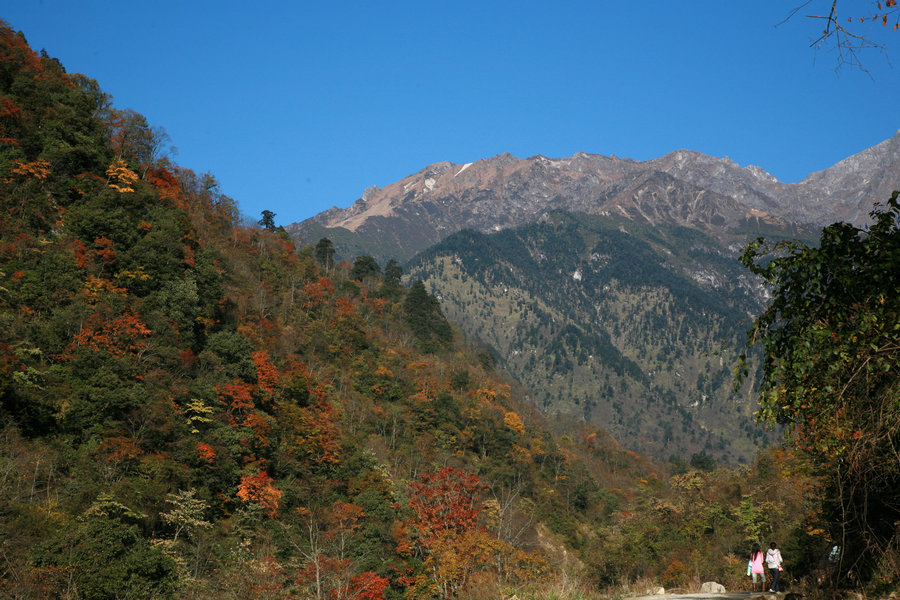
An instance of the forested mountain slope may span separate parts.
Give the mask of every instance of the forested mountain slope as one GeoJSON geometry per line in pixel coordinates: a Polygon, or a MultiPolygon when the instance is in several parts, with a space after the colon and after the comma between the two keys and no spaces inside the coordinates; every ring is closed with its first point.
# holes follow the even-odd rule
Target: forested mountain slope
{"type": "Polygon", "coordinates": [[[766,290],[739,264],[734,252],[715,238],[686,227],[668,226],[651,227],[623,218],[575,215],[559,211],[546,214],[538,223],[487,235],[464,230],[417,256],[410,264],[411,276],[422,279],[440,299],[448,315],[468,333],[493,347],[504,365],[533,392],[535,404],[548,414],[566,413],[606,428],[628,448],[663,459],[702,452],[729,461],[751,461],[757,449],[773,439],[752,421],[755,408],[751,384],[737,397],[732,390],[732,370],[744,343],[751,316],[761,310],[766,290]]]}
{"type": "Polygon", "coordinates": [[[561,423],[551,429],[479,345],[474,347],[448,325],[434,296],[421,284],[398,286],[399,272],[363,258],[336,264],[326,247],[300,249],[271,221],[248,227],[233,200],[220,193],[213,175],[198,175],[162,157],[163,132],[132,111],[116,109],[97,83],[30,49],[24,37],[0,23],[0,369],[0,596],[15,598],[304,598],[354,600],[391,598],[584,597],[603,587],[638,580],[685,588],[706,579],[739,584],[748,540],[777,535],[805,573],[828,542],[806,500],[816,491],[790,455],[773,449],[739,472],[679,458],[670,479],[660,466],[622,447],[600,428],[561,423]]]}
{"type": "Polygon", "coordinates": [[[632,481],[662,472],[595,429],[561,441],[482,358],[456,341],[435,300],[419,285],[407,291],[369,262],[351,266],[315,261],[311,251],[299,252],[281,229],[244,226],[235,203],[219,192],[215,179],[172,164],[155,152],[161,134],[135,112],[116,109],[94,80],[66,73],[56,60],[32,52],[22,36],[3,26],[0,30],[0,193],[5,207],[0,216],[0,430],[2,575],[0,592],[15,597],[278,597],[289,594],[339,598],[376,598],[408,594],[455,596],[477,575],[501,585],[523,585],[564,566],[551,556],[583,539],[603,512],[602,490],[607,503],[624,502],[632,481]]]}

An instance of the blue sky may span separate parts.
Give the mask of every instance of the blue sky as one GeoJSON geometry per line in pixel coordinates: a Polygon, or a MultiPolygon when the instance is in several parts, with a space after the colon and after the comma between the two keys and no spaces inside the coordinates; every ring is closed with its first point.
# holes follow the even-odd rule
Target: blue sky
{"type": "MultiPolygon", "coordinates": [[[[894,135],[900,126],[896,108],[900,79],[882,53],[864,55],[869,74],[846,68],[835,74],[835,55],[827,48],[816,52],[808,47],[819,26],[802,14],[775,28],[801,0],[641,2],[611,1],[345,2],[193,0],[20,0],[6,4],[0,16],[25,35],[32,47],[59,58],[68,71],[95,77],[119,108],[133,108],[167,131],[178,150],[175,161],[199,173],[212,172],[245,214],[256,219],[263,209],[273,210],[280,225],[300,221],[332,206],[349,207],[369,185],[386,186],[436,161],[469,162],[506,152],[519,156],[565,157],[580,151],[646,160],[683,148],[762,167],[783,181],[793,182],[894,135]]],[[[875,26],[872,35],[885,42],[893,62],[900,62],[900,35],[875,26]]],[[[841,0],[849,14],[873,12],[873,1],[841,0]]]]}

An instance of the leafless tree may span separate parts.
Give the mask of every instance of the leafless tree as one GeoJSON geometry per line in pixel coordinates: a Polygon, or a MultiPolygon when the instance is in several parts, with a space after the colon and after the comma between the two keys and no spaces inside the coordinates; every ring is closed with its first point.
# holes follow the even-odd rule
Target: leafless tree
{"type": "Polygon", "coordinates": [[[842,67],[847,66],[869,72],[862,59],[862,52],[869,50],[875,50],[881,52],[887,60],[887,47],[873,39],[873,35],[865,29],[867,24],[879,25],[900,35],[900,10],[897,0],[874,0],[856,3],[836,0],[806,0],[794,8],[779,25],[783,24],[802,12],[807,19],[813,19],[821,28],[811,40],[810,46],[818,51],[829,49],[834,50],[837,55],[835,70],[839,71],[842,67]],[[848,4],[859,9],[854,8],[846,9],[848,4]]]}

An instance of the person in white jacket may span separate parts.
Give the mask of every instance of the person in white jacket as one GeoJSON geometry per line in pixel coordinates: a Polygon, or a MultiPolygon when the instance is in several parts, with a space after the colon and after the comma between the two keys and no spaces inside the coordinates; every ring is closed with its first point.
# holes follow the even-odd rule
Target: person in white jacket
{"type": "Polygon", "coordinates": [[[769,548],[766,552],[765,561],[772,577],[772,583],[769,592],[780,592],[779,577],[782,568],[783,558],[775,542],[771,542],[769,548]]]}

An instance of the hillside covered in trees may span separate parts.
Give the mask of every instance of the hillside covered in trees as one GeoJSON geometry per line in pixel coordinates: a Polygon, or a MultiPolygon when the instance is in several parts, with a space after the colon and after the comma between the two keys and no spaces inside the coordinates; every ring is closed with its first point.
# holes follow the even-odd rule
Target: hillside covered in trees
{"type": "Polygon", "coordinates": [[[494,348],[502,365],[531,391],[536,405],[546,414],[566,413],[609,430],[623,446],[659,460],[700,453],[731,464],[751,462],[757,451],[776,438],[754,422],[755,401],[751,384],[737,396],[733,388],[733,370],[752,316],[761,311],[766,290],[736,259],[742,240],[736,235],[726,243],[687,227],[647,224],[617,216],[602,216],[555,211],[546,213],[538,222],[489,234],[466,230],[449,236],[409,261],[408,270],[440,298],[446,314],[465,332],[494,348]]]}
{"type": "Polygon", "coordinates": [[[811,479],[791,453],[773,448],[750,465],[734,471],[684,457],[664,469],[619,446],[603,429],[571,426],[555,431],[523,400],[525,394],[494,368],[491,355],[456,335],[423,284],[401,287],[396,262],[381,267],[367,256],[336,265],[327,242],[298,250],[269,214],[250,224],[209,174],[199,175],[165,158],[166,135],[134,111],[117,109],[96,82],[31,49],[23,36],[0,24],[0,495],[0,596],[16,598],[308,598],[341,600],[395,598],[582,597],[638,581],[685,589],[709,578],[739,588],[750,543],[777,537],[794,568],[794,581],[819,571],[822,552],[831,546],[811,479]]]}

